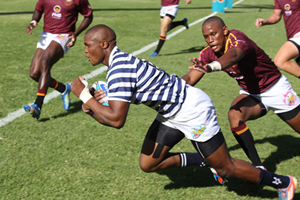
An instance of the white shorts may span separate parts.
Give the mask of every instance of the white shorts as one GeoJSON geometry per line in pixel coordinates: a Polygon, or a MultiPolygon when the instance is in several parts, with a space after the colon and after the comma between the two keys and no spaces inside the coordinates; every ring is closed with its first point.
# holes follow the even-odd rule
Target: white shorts
{"type": "Polygon", "coordinates": [[[291,38],[288,39],[294,42],[300,46],[300,32],[297,33],[291,38]]]}
{"type": "Polygon", "coordinates": [[[70,42],[71,38],[68,38],[68,35],[70,34],[52,34],[48,32],[43,31],[40,35],[41,36],[41,40],[37,43],[37,47],[35,48],[40,48],[44,50],[49,46],[52,41],[55,41],[60,44],[64,51],[64,54],[66,54],[70,48],[66,45],[70,42]]]}
{"type": "Polygon", "coordinates": [[[161,115],[159,113],[156,118],[159,121],[163,124],[169,127],[179,130],[184,133],[185,137],[191,140],[199,142],[204,142],[210,139],[219,132],[220,128],[217,121],[217,117],[214,106],[211,100],[208,95],[201,90],[190,86],[187,89],[187,95],[185,101],[182,106],[180,110],[176,115],[169,118],[165,118],[161,115]]]}
{"type": "Polygon", "coordinates": [[[240,90],[240,94],[246,94],[251,96],[261,101],[266,108],[267,111],[272,110],[273,110],[275,114],[287,112],[292,110],[297,107],[300,103],[300,100],[296,93],[287,79],[284,75],[281,75],[281,76],[277,83],[275,84],[270,88],[266,91],[260,94],[250,94],[244,90],[240,90]]]}
{"type": "Polygon", "coordinates": [[[177,4],[178,5],[166,6],[161,6],[160,13],[160,15],[162,18],[166,16],[167,14],[173,16],[175,18],[177,14],[179,5],[177,4]]]}
{"type": "MultiPolygon", "coordinates": [[[[288,38],[290,39],[288,40],[293,42],[297,45],[299,45],[297,47],[299,50],[300,46],[300,32],[296,33],[292,38],[288,38]]],[[[298,60],[300,56],[297,56],[297,57],[293,59],[297,62],[297,60],[298,60]]]]}

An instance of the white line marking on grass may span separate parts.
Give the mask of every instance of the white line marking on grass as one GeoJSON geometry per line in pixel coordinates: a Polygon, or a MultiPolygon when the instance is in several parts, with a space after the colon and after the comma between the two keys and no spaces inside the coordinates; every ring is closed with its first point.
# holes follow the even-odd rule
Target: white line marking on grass
{"type": "MultiPolygon", "coordinates": [[[[23,108],[22,108],[8,114],[7,116],[1,119],[0,120],[0,127],[1,127],[16,119],[26,113],[23,108]]],[[[92,78],[106,71],[107,67],[108,66],[103,66],[87,74],[82,76],[84,77],[88,80],[90,78],[92,78]]],[[[138,50],[131,53],[134,57],[156,46],[158,42],[159,41],[156,41],[138,50]]],[[[44,102],[44,104],[48,103],[52,99],[57,97],[60,96],[60,92],[54,91],[46,95],[44,102]]],[[[208,18],[217,14],[217,12],[213,12],[213,13],[207,16],[197,20],[188,25],[191,27],[199,23],[208,18]]],[[[168,35],[167,36],[167,40],[180,33],[186,29],[186,28],[183,27],[175,31],[168,35]]],[[[237,5],[238,4],[244,0],[240,0],[233,4],[233,6],[237,5]]],[[[27,104],[31,106],[32,103],[27,104]]]]}

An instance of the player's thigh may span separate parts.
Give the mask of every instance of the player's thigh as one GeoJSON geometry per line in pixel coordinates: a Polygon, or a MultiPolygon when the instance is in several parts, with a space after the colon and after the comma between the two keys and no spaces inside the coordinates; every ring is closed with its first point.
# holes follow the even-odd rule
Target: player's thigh
{"type": "Polygon", "coordinates": [[[43,54],[42,58],[42,62],[45,62],[46,65],[51,68],[58,60],[64,56],[64,51],[61,45],[55,41],[52,41],[48,47],[46,49],[43,54]]]}
{"type": "Polygon", "coordinates": [[[284,43],[278,51],[274,59],[275,64],[278,66],[279,66],[283,63],[292,59],[298,56],[299,55],[299,51],[295,44],[293,42],[289,41],[288,41],[284,43]]]}
{"type": "Polygon", "coordinates": [[[143,144],[140,156],[140,163],[151,163],[155,165],[156,164],[160,163],[167,155],[170,149],[176,144],[184,138],[184,134],[178,130],[164,125],[160,122],[156,120],[154,120],[148,131],[143,144]]]}
{"type": "Polygon", "coordinates": [[[30,75],[31,77],[36,76],[36,77],[40,75],[41,60],[43,55],[44,50],[40,48],[37,48],[32,60],[30,68],[30,75]]]}
{"type": "Polygon", "coordinates": [[[234,99],[231,105],[230,109],[228,113],[228,117],[232,126],[236,126],[239,124],[233,124],[239,122],[240,120],[244,122],[248,120],[251,120],[256,119],[260,117],[266,113],[265,108],[263,104],[260,101],[249,95],[243,94],[241,94],[234,99]]]}
{"type": "Polygon", "coordinates": [[[193,144],[198,153],[202,156],[209,165],[214,168],[220,170],[229,167],[229,169],[232,165],[231,159],[229,154],[223,134],[220,130],[217,134],[207,141],[205,142],[198,142],[192,141],[193,144]]]}

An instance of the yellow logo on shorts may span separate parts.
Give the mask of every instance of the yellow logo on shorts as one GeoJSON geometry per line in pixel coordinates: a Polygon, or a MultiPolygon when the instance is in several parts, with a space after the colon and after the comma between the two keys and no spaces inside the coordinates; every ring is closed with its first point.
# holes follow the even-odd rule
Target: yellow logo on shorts
{"type": "Polygon", "coordinates": [[[203,126],[199,125],[197,126],[192,129],[192,133],[193,139],[198,139],[196,138],[200,137],[201,134],[206,130],[206,126],[203,126]]]}

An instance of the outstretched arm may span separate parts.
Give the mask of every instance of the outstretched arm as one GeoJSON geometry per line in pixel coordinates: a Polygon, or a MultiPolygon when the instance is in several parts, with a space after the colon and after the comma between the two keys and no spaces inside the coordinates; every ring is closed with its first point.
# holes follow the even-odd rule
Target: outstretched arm
{"type": "Polygon", "coordinates": [[[90,94],[87,82],[81,77],[74,79],[71,84],[71,88],[73,93],[84,102],[86,107],[83,109],[88,109],[92,110],[95,114],[91,116],[95,119],[101,124],[117,128],[121,128],[124,126],[129,108],[130,104],[128,102],[118,101],[109,101],[109,106],[105,106],[100,103],[94,98],[90,94]]]}
{"type": "Polygon", "coordinates": [[[269,25],[275,24],[280,21],[282,14],[281,10],[279,9],[274,9],[273,13],[269,18],[265,19],[260,18],[256,19],[256,20],[255,24],[258,29],[260,26],[269,25]]]}
{"type": "Polygon", "coordinates": [[[193,86],[194,85],[200,81],[204,74],[205,73],[209,73],[215,71],[220,71],[228,68],[236,64],[239,60],[243,58],[245,54],[241,48],[231,48],[222,56],[217,60],[210,63],[206,64],[199,58],[188,59],[192,62],[193,62],[193,66],[190,66],[189,69],[192,70],[181,78],[186,81],[186,83],[193,86]]]}

